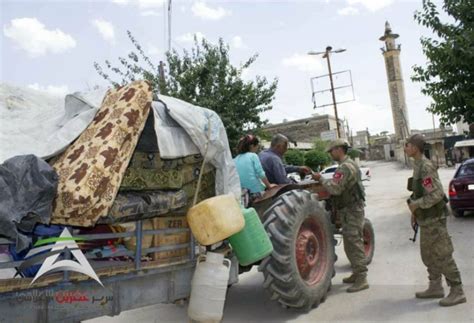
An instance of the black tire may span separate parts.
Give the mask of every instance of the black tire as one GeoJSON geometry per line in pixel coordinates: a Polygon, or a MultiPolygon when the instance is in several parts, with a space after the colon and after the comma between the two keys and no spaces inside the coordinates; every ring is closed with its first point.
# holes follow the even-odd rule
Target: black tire
{"type": "Polygon", "coordinates": [[[274,250],[272,254],[263,260],[258,269],[264,273],[264,286],[271,295],[271,299],[277,301],[284,307],[288,307],[308,310],[317,306],[326,299],[334,271],[334,265],[335,253],[333,241],[332,228],[328,214],[324,206],[324,202],[320,202],[314,194],[303,190],[293,190],[279,196],[269,209],[264,213],[264,226],[272,241],[274,250]]]}
{"type": "Polygon", "coordinates": [[[364,224],[363,230],[364,250],[366,256],[367,264],[368,265],[372,262],[374,254],[375,248],[375,235],[374,231],[373,226],[370,220],[366,218],[364,224]]]}
{"type": "Polygon", "coordinates": [[[464,211],[453,209],[452,210],[452,214],[456,217],[463,217],[464,213],[464,211]]]}

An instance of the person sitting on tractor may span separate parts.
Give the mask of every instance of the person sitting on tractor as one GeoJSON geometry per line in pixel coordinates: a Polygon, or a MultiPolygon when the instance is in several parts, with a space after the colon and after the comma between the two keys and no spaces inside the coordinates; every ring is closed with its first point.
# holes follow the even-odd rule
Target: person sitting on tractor
{"type": "Polygon", "coordinates": [[[297,172],[306,175],[312,172],[310,168],[306,166],[293,166],[284,164],[282,159],[288,148],[288,143],[289,141],[287,137],[281,134],[276,134],[272,139],[270,148],[263,151],[259,154],[259,157],[264,170],[270,183],[279,184],[289,184],[293,182],[287,176],[288,173],[297,172]]]}
{"type": "Polygon", "coordinates": [[[364,249],[363,234],[364,218],[365,194],[361,179],[361,173],[358,166],[347,154],[349,146],[347,142],[341,139],[337,139],[329,145],[327,150],[330,154],[333,160],[340,163],[331,180],[324,178],[317,172],[312,175],[313,179],[319,181],[322,185],[331,195],[332,204],[342,221],[342,228],[344,248],[346,254],[351,264],[352,270],[352,275],[343,279],[344,283],[354,284],[346,290],[349,292],[357,292],[369,288],[367,277],[368,268],[364,249]]]}
{"type": "Polygon", "coordinates": [[[259,140],[255,135],[248,134],[240,139],[237,148],[238,155],[234,159],[239,176],[242,188],[248,190],[250,195],[250,201],[261,196],[265,190],[265,188],[269,189],[277,185],[275,184],[271,184],[267,178],[264,170],[263,169],[258,156],[256,153],[259,147],[259,140]]]}

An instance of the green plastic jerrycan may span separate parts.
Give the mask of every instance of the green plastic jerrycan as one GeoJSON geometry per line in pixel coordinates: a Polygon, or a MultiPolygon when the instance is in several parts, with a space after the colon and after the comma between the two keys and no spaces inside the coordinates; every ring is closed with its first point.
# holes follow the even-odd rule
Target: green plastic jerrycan
{"type": "Polygon", "coordinates": [[[249,208],[247,209],[242,209],[245,221],[245,226],[241,231],[229,237],[228,239],[236,255],[240,265],[245,266],[256,262],[266,257],[272,253],[273,247],[269,238],[257,213],[254,208],[249,208]]]}

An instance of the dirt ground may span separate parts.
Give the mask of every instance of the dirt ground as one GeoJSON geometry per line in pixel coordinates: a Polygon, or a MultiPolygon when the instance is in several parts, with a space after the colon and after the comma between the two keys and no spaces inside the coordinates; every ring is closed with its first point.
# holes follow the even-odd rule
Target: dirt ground
{"type": "MultiPolygon", "coordinates": [[[[410,217],[405,201],[409,194],[406,188],[406,180],[411,174],[412,170],[402,169],[397,163],[369,162],[372,172],[372,180],[366,184],[367,198],[366,215],[374,225],[376,237],[376,246],[374,259],[369,268],[368,278],[370,289],[354,294],[345,293],[346,286],[340,281],[351,272],[341,244],[336,249],[339,259],[336,264],[337,273],[333,280],[333,287],[325,303],[307,313],[284,309],[270,300],[262,287],[263,277],[256,269],[241,276],[239,283],[231,287],[227,297],[223,322],[353,322],[364,321],[383,322],[387,321],[404,322],[474,322],[474,213],[461,218],[448,217],[448,229],[452,237],[455,248],[454,256],[462,275],[468,303],[444,309],[438,305],[437,300],[419,300],[414,297],[415,291],[424,289],[427,283],[427,274],[419,253],[419,241],[412,243],[409,239],[413,234],[409,221],[410,217]]],[[[125,312],[118,316],[98,318],[86,322],[188,322],[185,305],[157,305],[125,312]]],[[[454,172],[454,168],[446,168],[439,171],[445,190],[454,172]]]]}

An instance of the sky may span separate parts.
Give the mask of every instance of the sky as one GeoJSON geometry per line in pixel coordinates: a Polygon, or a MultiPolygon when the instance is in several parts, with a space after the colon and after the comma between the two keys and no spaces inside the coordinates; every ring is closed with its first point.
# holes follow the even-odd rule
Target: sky
{"type": "MultiPolygon", "coordinates": [[[[333,114],[333,107],[313,109],[310,78],[328,73],[326,62],[321,56],[308,56],[308,51],[323,51],[329,45],[335,49],[343,48],[347,51],[331,56],[332,72],[351,70],[355,101],[338,105],[339,118],[346,118],[350,128],[355,132],[368,128],[371,133],[385,131],[394,132],[383,56],[380,48],[384,45],[378,38],[384,34],[385,23],[388,19],[394,33],[401,35],[397,40],[401,47],[401,60],[411,129],[432,129],[432,115],[425,110],[431,99],[421,94],[421,85],[410,80],[413,66],[426,64],[420,43],[421,35],[432,37],[432,32],[414,22],[414,12],[421,9],[422,0],[330,0],[298,1],[247,0],[233,1],[173,0],[172,4],[171,35],[171,46],[179,51],[192,48],[194,34],[214,42],[221,38],[229,44],[232,63],[238,66],[255,53],[260,56],[244,75],[245,79],[252,80],[258,75],[271,80],[277,78],[279,83],[272,109],[261,116],[273,123],[308,117],[314,114],[333,114]]],[[[134,48],[125,33],[129,29],[155,63],[164,59],[164,54],[168,47],[166,7],[161,0],[115,0],[87,1],[83,0],[57,1],[0,0],[1,50],[0,81],[58,94],[90,89],[96,85],[109,85],[96,72],[93,65],[95,61],[103,65],[106,59],[117,65],[119,56],[125,57],[134,48]]],[[[346,83],[347,75],[340,74],[335,85],[346,83]]],[[[339,92],[339,100],[348,94],[339,92]]]]}

